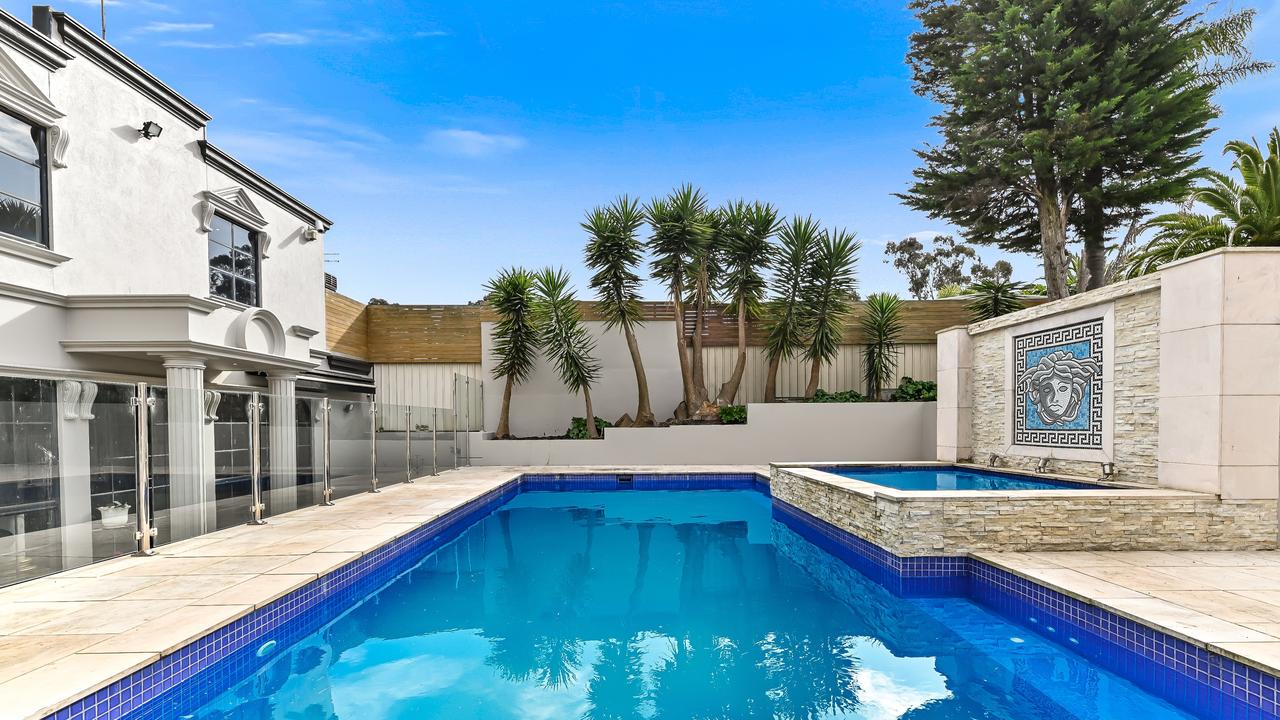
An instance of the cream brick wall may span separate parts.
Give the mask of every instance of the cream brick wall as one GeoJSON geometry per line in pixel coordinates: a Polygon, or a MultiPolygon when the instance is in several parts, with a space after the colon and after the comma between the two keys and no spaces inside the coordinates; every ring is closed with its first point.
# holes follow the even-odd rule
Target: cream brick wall
{"type": "Polygon", "coordinates": [[[1126,497],[1122,492],[1072,491],[1072,497],[1029,498],[1000,495],[993,497],[950,497],[901,499],[860,493],[774,467],[771,479],[772,496],[901,556],[961,555],[983,551],[1181,550],[1240,550],[1275,549],[1277,524],[1275,500],[1220,500],[1213,495],[1139,490],[1126,497]]]}
{"type": "MultiPolygon", "coordinates": [[[[972,460],[984,464],[992,454],[999,454],[1011,468],[1033,469],[1040,458],[1010,455],[1006,451],[1006,424],[1012,420],[1005,403],[1005,331],[1015,333],[1021,323],[1111,300],[1114,304],[1114,452],[1117,480],[1156,485],[1157,475],[1159,392],[1159,333],[1160,291],[1154,279],[1145,278],[1129,283],[1123,283],[1082,297],[1078,303],[1068,300],[1029,309],[1015,315],[971,326],[973,360],[972,381],[972,460]]],[[[1050,465],[1054,473],[1094,476],[1099,475],[1099,463],[1056,460],[1050,465]]]]}

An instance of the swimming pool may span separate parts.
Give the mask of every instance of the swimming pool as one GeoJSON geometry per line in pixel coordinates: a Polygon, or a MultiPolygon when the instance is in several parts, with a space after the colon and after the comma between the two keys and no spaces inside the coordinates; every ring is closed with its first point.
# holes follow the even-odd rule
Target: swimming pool
{"type": "MultiPolygon", "coordinates": [[[[1023,602],[999,570],[979,570],[965,558],[908,558],[877,564],[875,552],[772,500],[750,477],[669,479],[524,477],[518,486],[474,505],[415,539],[383,566],[341,570],[327,581],[327,596],[285,622],[233,629],[226,634],[253,640],[126,718],[399,720],[403,718],[779,718],[1014,717],[1023,718],[1196,717],[1103,668],[1109,657],[1133,668],[1135,659],[1023,602]],[[922,581],[893,587],[890,579],[922,581]]],[[[1201,715],[1234,708],[1219,696],[1201,715]]],[[[1148,680],[1162,677],[1159,667],[1143,670],[1148,680]]],[[[1182,703],[1194,708],[1195,691],[1182,703]]],[[[289,599],[278,615],[290,616],[289,599]]]]}
{"type": "Polygon", "coordinates": [[[1016,474],[946,466],[894,467],[870,466],[836,466],[818,468],[822,471],[899,490],[913,491],[968,490],[1034,490],[1101,489],[1097,485],[1050,479],[1034,478],[1016,474]]]}

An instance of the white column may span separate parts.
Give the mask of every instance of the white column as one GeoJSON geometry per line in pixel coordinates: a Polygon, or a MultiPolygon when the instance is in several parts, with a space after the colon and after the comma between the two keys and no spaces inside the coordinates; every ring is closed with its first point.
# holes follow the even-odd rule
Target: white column
{"type": "Polygon", "coordinates": [[[966,325],[941,330],[937,335],[937,375],[938,391],[937,414],[937,459],[946,463],[972,459],[972,342],[966,325]]]}
{"type": "Polygon", "coordinates": [[[93,559],[92,524],[92,512],[90,493],[90,460],[88,422],[80,414],[82,397],[96,395],[96,385],[86,381],[64,380],[59,383],[57,415],[58,423],[57,455],[60,485],[59,489],[62,535],[63,568],[67,569],[90,563],[93,559]]]}
{"type": "Polygon", "coordinates": [[[210,522],[213,511],[212,474],[207,464],[204,400],[204,361],[199,358],[177,356],[165,358],[167,397],[166,402],[169,479],[169,524],[171,541],[198,536],[214,528],[210,522]]]}
{"type": "Polygon", "coordinates": [[[269,413],[268,443],[269,447],[268,470],[270,477],[270,496],[268,502],[272,515],[297,509],[297,424],[295,400],[296,396],[296,376],[291,374],[268,375],[269,413]]]}

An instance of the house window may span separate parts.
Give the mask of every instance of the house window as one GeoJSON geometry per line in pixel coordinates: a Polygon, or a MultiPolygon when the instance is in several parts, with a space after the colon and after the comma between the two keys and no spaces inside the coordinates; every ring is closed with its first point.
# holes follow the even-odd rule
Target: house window
{"type": "Polygon", "coordinates": [[[210,294],[251,306],[259,305],[258,279],[259,271],[257,244],[254,231],[216,214],[212,221],[208,240],[209,260],[210,294]]]}
{"type": "Polygon", "coordinates": [[[45,213],[45,128],[34,126],[0,110],[0,234],[47,246],[48,240],[45,213]]]}

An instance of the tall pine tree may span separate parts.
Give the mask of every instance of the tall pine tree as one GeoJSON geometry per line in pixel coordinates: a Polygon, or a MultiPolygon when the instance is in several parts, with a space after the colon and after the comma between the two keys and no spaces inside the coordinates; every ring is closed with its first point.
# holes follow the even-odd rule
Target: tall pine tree
{"type": "Polygon", "coordinates": [[[1098,241],[1089,261],[1100,259],[1105,231],[1141,212],[1147,204],[1178,198],[1187,189],[1198,155],[1194,153],[1215,113],[1210,100],[1211,91],[1195,75],[1198,17],[1184,15],[1186,0],[916,0],[911,4],[925,28],[912,36],[910,56],[917,91],[944,106],[934,120],[943,142],[917,152],[924,162],[904,199],[908,205],[961,226],[968,240],[1023,252],[1037,252],[1043,256],[1046,286],[1052,298],[1067,294],[1067,245],[1070,229],[1098,241]]]}

